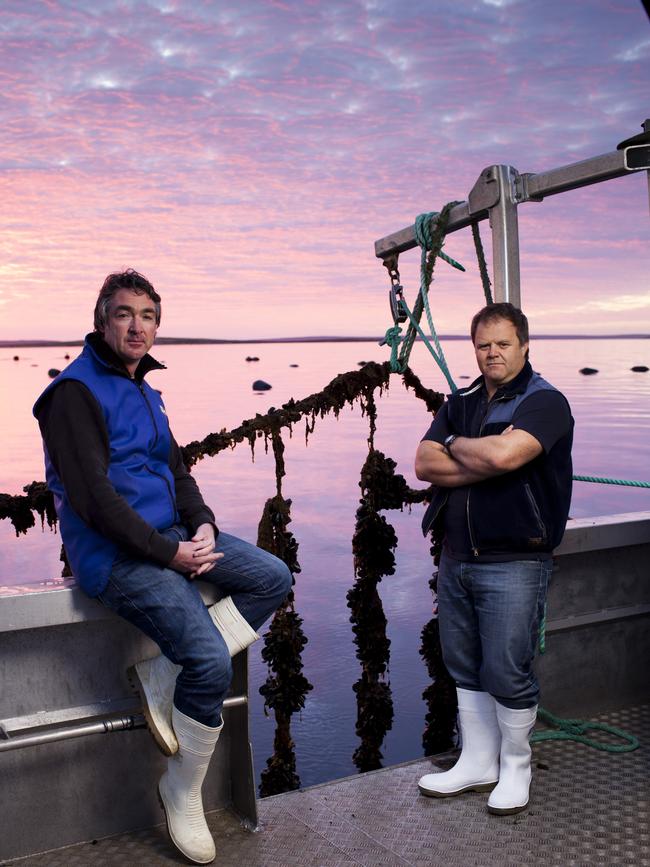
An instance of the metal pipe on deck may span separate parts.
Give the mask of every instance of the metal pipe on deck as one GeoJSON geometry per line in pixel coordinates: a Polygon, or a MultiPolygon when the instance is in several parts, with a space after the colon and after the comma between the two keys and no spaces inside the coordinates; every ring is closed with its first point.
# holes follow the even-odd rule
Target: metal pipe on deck
{"type": "MultiPolygon", "coordinates": [[[[107,734],[115,732],[146,728],[146,719],[141,713],[136,713],[119,717],[95,719],[64,726],[58,725],[29,725],[29,717],[25,718],[24,729],[19,729],[17,720],[12,721],[14,730],[25,731],[32,726],[36,731],[13,735],[7,729],[7,723],[0,722],[0,752],[59,742],[65,740],[97,734],[107,734]]],[[[247,705],[248,699],[246,695],[227,697],[223,703],[224,710],[235,707],[247,705]]]]}

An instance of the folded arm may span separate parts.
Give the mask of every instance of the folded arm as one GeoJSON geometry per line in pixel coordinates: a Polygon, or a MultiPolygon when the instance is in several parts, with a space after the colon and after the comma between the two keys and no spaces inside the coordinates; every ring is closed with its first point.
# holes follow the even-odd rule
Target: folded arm
{"type": "Polygon", "coordinates": [[[416,456],[415,472],[418,479],[432,483],[442,487],[453,487],[470,484],[515,470],[537,457],[542,451],[542,446],[535,437],[523,430],[513,430],[511,426],[501,434],[478,438],[456,437],[449,452],[439,443],[426,440],[420,443],[416,456]]]}
{"type": "Polygon", "coordinates": [[[415,473],[418,479],[443,487],[455,487],[480,481],[487,476],[467,470],[462,464],[450,455],[443,445],[435,441],[425,440],[420,443],[416,453],[415,468],[415,473]]]}

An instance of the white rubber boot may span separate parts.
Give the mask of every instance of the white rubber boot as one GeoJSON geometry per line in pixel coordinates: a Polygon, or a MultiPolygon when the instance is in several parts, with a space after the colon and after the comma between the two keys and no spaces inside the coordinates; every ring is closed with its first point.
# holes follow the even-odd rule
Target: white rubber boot
{"type": "Polygon", "coordinates": [[[528,805],[530,784],[532,775],[531,766],[531,751],[529,736],[536,722],[537,706],[524,709],[510,709],[496,702],[496,713],[502,739],[501,745],[499,782],[492,792],[488,801],[488,812],[497,815],[508,815],[523,811],[528,805]]]}
{"type": "Polygon", "coordinates": [[[173,705],[172,720],[179,746],[178,752],[168,760],[168,769],[160,780],[158,790],[166,818],[169,835],[176,848],[189,860],[198,864],[209,864],[216,856],[214,841],[206,822],[202,802],[201,790],[210,760],[224,723],[216,728],[208,727],[185,715],[173,705]]]}
{"type": "Polygon", "coordinates": [[[148,727],[161,751],[169,757],[178,751],[178,742],[172,726],[171,711],[176,680],[181,668],[162,654],[153,658],[141,661],[129,669],[127,673],[132,686],[139,693],[142,700],[142,706],[148,727]]]}
{"type": "Polygon", "coordinates": [[[243,650],[260,638],[260,637],[240,613],[232,599],[229,595],[208,608],[208,611],[215,625],[226,642],[231,658],[243,650]]]}
{"type": "MultiPolygon", "coordinates": [[[[129,669],[128,675],[133,688],[139,692],[142,700],[144,714],[149,728],[158,746],[165,755],[172,756],[179,748],[172,724],[172,707],[176,681],[182,666],[176,665],[162,655],[143,661],[129,669]]],[[[208,608],[208,612],[224,640],[232,657],[260,638],[239,612],[230,595],[208,608]]]]}
{"type": "Polygon", "coordinates": [[[426,796],[439,797],[454,796],[467,791],[490,791],[499,780],[499,755],[501,736],[496,717],[495,702],[491,695],[487,693],[457,688],[459,718],[462,743],[461,755],[455,765],[449,771],[423,775],[418,784],[420,792],[426,796]]]}

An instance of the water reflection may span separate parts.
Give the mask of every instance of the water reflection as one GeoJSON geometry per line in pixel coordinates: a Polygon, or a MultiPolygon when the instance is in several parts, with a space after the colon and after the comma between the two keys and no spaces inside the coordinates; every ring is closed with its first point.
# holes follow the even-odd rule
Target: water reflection
{"type": "MultiPolygon", "coordinates": [[[[352,541],[359,502],[358,477],[368,453],[368,426],[358,409],[345,409],[339,419],[319,419],[306,447],[301,425],[285,443],[286,476],[282,495],[292,501],[292,528],[300,547],[302,570],[295,588],[295,604],[309,640],[303,651],[304,676],[314,685],[302,712],[291,720],[296,766],[302,786],[354,772],[356,697],[353,686],[360,678],[346,595],[354,583],[352,541]]],[[[254,376],[244,359],[249,349],[236,346],[166,346],[160,355],[170,367],[152,378],[152,384],[162,390],[177,440],[182,444],[215,430],[233,427],[267,408],[317,391],[339,371],[356,368],[359,358],[385,360],[384,350],[371,344],[257,346],[254,376]],[[253,394],[250,383],[259,375],[273,385],[273,390],[261,398],[253,394]]],[[[629,372],[633,364],[647,361],[648,341],[532,341],[533,365],[568,395],[576,419],[575,472],[646,480],[650,445],[650,375],[629,372]],[[597,376],[582,377],[577,369],[588,364],[600,369],[597,376]]],[[[419,656],[421,632],[431,622],[431,556],[418,528],[422,507],[414,505],[413,513],[390,512],[390,522],[401,543],[395,553],[394,575],[376,586],[386,621],[385,634],[390,643],[390,682],[393,722],[381,746],[385,765],[420,756],[427,707],[421,697],[432,681],[419,656]]],[[[0,491],[18,494],[25,483],[43,478],[41,443],[30,409],[35,397],[47,383],[46,373],[62,350],[32,349],[25,365],[0,359],[0,444],[4,456],[0,491]]],[[[274,455],[257,449],[254,464],[245,445],[198,464],[193,471],[224,530],[254,541],[268,494],[275,489],[274,455]]],[[[394,377],[390,390],[379,399],[375,447],[393,458],[410,487],[421,487],[411,470],[415,448],[431,417],[394,377]]],[[[19,540],[6,520],[0,523],[0,585],[32,588],[44,581],[56,582],[61,570],[59,536],[35,527],[19,540]]],[[[575,517],[649,509],[650,491],[576,484],[571,511],[575,517]]],[[[264,699],[256,692],[268,675],[259,645],[251,649],[251,705],[253,740],[258,771],[273,752],[274,724],[264,713],[264,699]]],[[[450,343],[444,347],[454,376],[475,374],[470,344],[450,343]]],[[[412,356],[417,371],[433,388],[444,389],[442,378],[419,345],[412,356]]]]}

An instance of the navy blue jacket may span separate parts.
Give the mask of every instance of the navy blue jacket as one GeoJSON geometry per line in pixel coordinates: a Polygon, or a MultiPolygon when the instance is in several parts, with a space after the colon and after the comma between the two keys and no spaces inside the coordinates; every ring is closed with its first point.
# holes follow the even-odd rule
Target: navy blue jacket
{"type": "MultiPolygon", "coordinates": [[[[573,423],[569,410],[568,430],[550,449],[516,470],[486,479],[468,486],[466,516],[472,552],[476,558],[497,559],[500,555],[509,560],[518,555],[549,555],[562,539],[569,511],[572,486],[572,469],[571,454],[573,423]]],[[[448,397],[447,413],[450,432],[464,437],[498,435],[512,423],[517,410],[528,397],[541,390],[561,393],[532,370],[528,361],[515,379],[499,388],[488,405],[484,417],[477,420],[484,387],[483,377],[479,377],[473,384],[448,397]]],[[[424,517],[422,527],[425,535],[443,515],[450,488],[437,487],[424,517]]]]}

